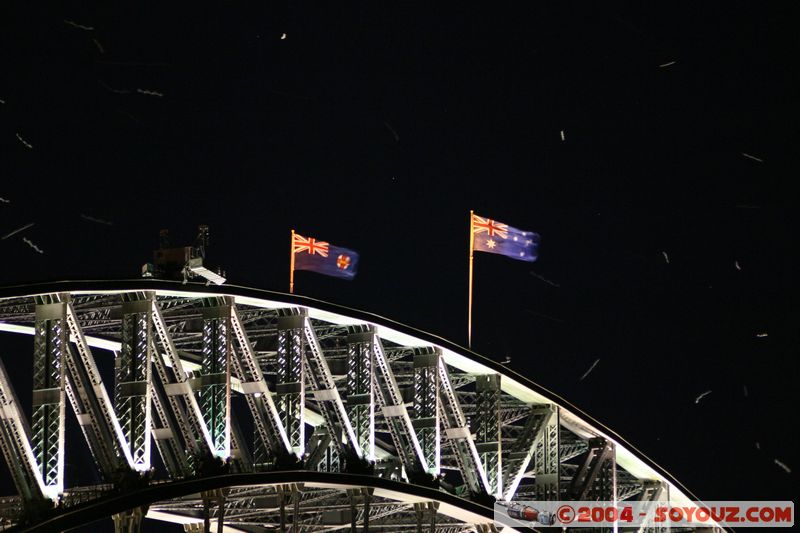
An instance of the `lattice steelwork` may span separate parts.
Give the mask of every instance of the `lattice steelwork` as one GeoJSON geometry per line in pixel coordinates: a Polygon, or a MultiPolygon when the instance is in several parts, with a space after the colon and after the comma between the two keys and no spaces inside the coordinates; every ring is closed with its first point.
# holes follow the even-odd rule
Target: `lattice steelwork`
{"type": "Polygon", "coordinates": [[[308,468],[315,464],[318,471],[325,472],[340,472],[342,469],[340,448],[333,443],[333,436],[327,433],[327,430],[323,430],[324,432],[320,436],[315,453],[310,456],[307,464],[308,468]]]}
{"type": "Polygon", "coordinates": [[[557,408],[553,406],[539,406],[529,408],[529,414],[520,434],[508,445],[503,462],[503,491],[504,499],[509,500],[513,497],[536,452],[551,415],[557,408]]]}
{"type": "Polygon", "coordinates": [[[502,488],[503,484],[502,475],[501,430],[501,390],[500,383],[501,377],[498,373],[493,375],[478,376],[476,380],[477,403],[476,416],[473,422],[474,432],[476,436],[476,447],[489,483],[490,493],[498,497],[502,497],[502,488]]]}
{"type": "Polygon", "coordinates": [[[42,494],[43,484],[38,465],[30,444],[30,429],[26,421],[4,365],[0,359],[0,445],[16,487],[23,499],[29,501],[41,498],[42,494]]]}
{"type": "Polygon", "coordinates": [[[420,471],[424,472],[428,470],[428,464],[413,425],[412,421],[396,379],[385,354],[380,339],[376,338],[373,344],[375,368],[375,378],[378,384],[376,397],[383,420],[384,419],[399,461],[407,474],[420,471]]]}
{"type": "Polygon", "coordinates": [[[602,438],[592,438],[589,442],[589,449],[584,459],[574,475],[568,489],[568,496],[572,499],[583,501],[616,501],[616,487],[614,453],[614,444],[602,438]]]}
{"type": "Polygon", "coordinates": [[[347,400],[347,414],[351,422],[359,445],[365,457],[369,460],[375,460],[375,406],[374,391],[375,383],[374,360],[374,332],[350,334],[348,338],[347,400]]]}
{"type": "Polygon", "coordinates": [[[413,384],[414,390],[414,414],[413,425],[415,429],[428,467],[427,472],[434,475],[438,475],[440,471],[441,437],[439,410],[440,401],[439,392],[440,383],[439,366],[440,353],[436,352],[429,354],[419,354],[414,356],[413,384]]]}
{"type": "Polygon", "coordinates": [[[230,360],[232,349],[230,332],[231,310],[229,306],[203,308],[204,315],[202,337],[203,341],[202,358],[200,400],[204,421],[209,430],[213,446],[213,454],[224,459],[230,456],[231,446],[229,405],[230,399],[230,360]]]}
{"type": "Polygon", "coordinates": [[[276,393],[278,409],[292,449],[299,456],[303,456],[305,449],[305,391],[304,368],[304,316],[289,316],[279,318],[277,341],[276,393]]]}
{"type": "Polygon", "coordinates": [[[270,463],[271,459],[285,456],[291,452],[291,447],[271,392],[266,382],[261,364],[257,361],[253,346],[249,339],[244,325],[235,306],[231,305],[231,327],[238,346],[239,353],[231,353],[232,368],[241,383],[241,391],[244,396],[255,426],[253,460],[257,469],[266,468],[270,463]]]}
{"type": "Polygon", "coordinates": [[[308,350],[305,354],[306,371],[305,376],[311,385],[313,396],[323,416],[324,422],[334,435],[342,435],[343,439],[335,438],[334,443],[339,446],[341,452],[360,458],[364,456],[357,442],[354,430],[346,412],[341,395],[337,387],[323,350],[309,319],[305,317],[304,322],[304,332],[308,350]]]}
{"type": "Polygon", "coordinates": [[[177,431],[183,439],[186,452],[189,457],[212,452],[214,448],[208,428],[205,423],[198,403],[188,379],[188,373],[184,370],[182,362],[158,302],[153,301],[153,323],[163,354],[155,347],[153,360],[156,371],[170,406],[174,422],[173,436],[177,437],[177,431]]]}
{"type": "MultiPolygon", "coordinates": [[[[638,495],[637,501],[643,502],[642,512],[649,514],[653,507],[660,504],[663,505],[669,501],[669,488],[667,484],[661,481],[647,480],[641,484],[642,489],[638,495]]],[[[668,523],[662,523],[657,526],[653,525],[651,520],[647,520],[640,528],[620,528],[620,531],[626,533],[662,533],[670,530],[668,523]]]]}
{"type": "Polygon", "coordinates": [[[152,422],[152,434],[162,460],[170,477],[174,479],[179,479],[192,474],[185,447],[181,445],[177,432],[176,425],[173,421],[174,413],[169,410],[170,405],[164,397],[162,391],[156,386],[152,386],[152,402],[156,415],[152,422]]]}
{"type": "Polygon", "coordinates": [[[457,466],[468,490],[474,495],[490,494],[490,490],[485,470],[482,465],[463,410],[450,377],[450,373],[444,361],[440,358],[438,366],[441,383],[440,391],[442,399],[440,414],[447,438],[453,451],[457,466]]]}
{"type": "Polygon", "coordinates": [[[146,299],[127,301],[122,304],[121,350],[116,352],[115,407],[123,433],[128,443],[135,469],[142,471],[150,470],[151,441],[150,437],[152,424],[151,418],[152,392],[151,380],[152,370],[151,360],[152,334],[152,296],[146,299]]]}
{"type": "Polygon", "coordinates": [[[559,500],[561,496],[561,480],[559,468],[561,462],[560,457],[560,430],[559,409],[552,409],[545,421],[533,444],[532,470],[535,474],[534,492],[536,500],[559,500]]]}
{"type": "Polygon", "coordinates": [[[611,434],[562,406],[545,391],[446,341],[367,315],[357,318],[340,314],[337,308],[318,309],[287,295],[270,296],[237,288],[126,281],[104,288],[58,284],[26,295],[0,288],[0,331],[34,335],[33,417],[29,426],[10,380],[0,363],[0,446],[20,495],[0,499],[0,529],[22,522],[23,513],[44,496],[62,501],[55,515],[84,503],[139,487],[170,497],[124,512],[113,510],[116,532],[135,533],[145,516],[182,522],[188,531],[203,531],[207,524],[238,531],[383,531],[490,532],[494,529],[490,495],[506,501],[571,499],[673,501],[691,500],[657,469],[611,434]],[[64,487],[64,439],[80,433],[65,429],[64,409],[70,404],[97,469],[86,473],[109,482],[103,485],[64,487]],[[112,405],[102,376],[115,375],[112,405]],[[154,440],[161,461],[151,460],[150,447],[154,440]],[[212,453],[225,461],[204,461],[212,453]]]}
{"type": "Polygon", "coordinates": [[[66,301],[55,303],[41,303],[36,306],[36,314],[33,367],[33,400],[31,444],[43,479],[46,495],[54,496],[63,490],[64,476],[64,462],[65,372],[64,363],[68,341],[66,317],[67,310],[66,301]]]}

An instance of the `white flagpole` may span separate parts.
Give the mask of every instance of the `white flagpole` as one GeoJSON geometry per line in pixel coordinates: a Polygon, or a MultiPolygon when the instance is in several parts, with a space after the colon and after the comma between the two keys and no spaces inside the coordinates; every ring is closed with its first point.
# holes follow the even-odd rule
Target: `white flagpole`
{"type": "Polygon", "coordinates": [[[474,238],[474,223],[473,210],[470,210],[469,248],[469,280],[468,285],[469,285],[468,308],[468,348],[471,348],[471,337],[472,315],[473,287],[473,260],[474,238]]]}
{"type": "Polygon", "coordinates": [[[291,241],[290,252],[291,250],[290,259],[290,276],[289,289],[290,295],[294,290],[294,277],[295,257],[294,250],[295,232],[293,228],[291,231],[291,241]]]}

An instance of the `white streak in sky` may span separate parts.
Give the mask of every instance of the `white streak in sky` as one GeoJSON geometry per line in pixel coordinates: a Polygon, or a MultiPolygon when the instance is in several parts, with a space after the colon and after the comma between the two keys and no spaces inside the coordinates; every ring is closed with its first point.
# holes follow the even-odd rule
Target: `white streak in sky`
{"type": "Polygon", "coordinates": [[[767,337],[768,335],[768,333],[759,333],[755,335],[757,336],[755,337],[762,338],[767,337]]]}
{"type": "Polygon", "coordinates": [[[0,104],[5,104],[5,100],[4,100],[0,98],[0,104]]]}
{"type": "Polygon", "coordinates": [[[752,155],[746,153],[742,153],[743,156],[756,161],[758,162],[762,162],[763,164],[763,160],[759,158],[752,155]]]}
{"type": "Polygon", "coordinates": [[[287,38],[287,34],[286,33],[282,33],[281,37],[280,38],[281,40],[285,40],[287,38]]]}
{"type": "Polygon", "coordinates": [[[93,31],[94,29],[93,27],[89,26],[82,25],[70,20],[63,20],[64,23],[74,27],[80,29],[88,31],[93,31]]]}
{"type": "Polygon", "coordinates": [[[699,395],[695,400],[695,404],[699,404],[700,400],[704,397],[712,392],[712,390],[708,390],[699,395]]]}
{"type": "Polygon", "coordinates": [[[737,260],[734,264],[737,271],[741,271],[741,267],[737,260]]]}
{"type": "Polygon", "coordinates": [[[84,219],[89,221],[110,226],[114,224],[112,222],[82,214],[79,216],[84,219]]]}
{"type": "Polygon", "coordinates": [[[393,136],[396,142],[399,142],[399,136],[395,130],[393,128],[387,121],[383,121],[383,124],[389,129],[393,136]]]}
{"type": "Polygon", "coordinates": [[[675,64],[677,62],[675,61],[672,61],[662,64],[659,65],[660,68],[664,68],[675,64]]]}
{"type": "Polygon", "coordinates": [[[22,240],[26,243],[33,249],[40,254],[44,254],[44,253],[38,246],[28,239],[23,237],[24,238],[22,240]]]}
{"type": "Polygon", "coordinates": [[[776,458],[775,457],[774,462],[774,463],[784,470],[785,472],[789,474],[792,472],[790,468],[784,463],[776,458]]]}
{"type": "Polygon", "coordinates": [[[600,360],[599,358],[594,361],[594,362],[587,371],[583,374],[579,380],[580,381],[581,381],[588,376],[588,375],[596,366],[599,362],[600,360]]]}
{"type": "Polygon", "coordinates": [[[561,130],[560,132],[560,136],[562,141],[565,141],[565,135],[564,130],[561,130]]]}
{"type": "Polygon", "coordinates": [[[21,143],[29,149],[31,149],[34,147],[24,139],[23,139],[19,133],[16,133],[16,136],[21,143]]]}
{"type": "Polygon", "coordinates": [[[7,204],[11,203],[11,201],[2,197],[0,197],[0,203],[4,203],[7,204]]]}
{"type": "Polygon", "coordinates": [[[744,397],[748,397],[749,396],[748,389],[746,385],[743,385],[743,393],[744,397]]]}
{"type": "Polygon", "coordinates": [[[760,444],[757,440],[755,443],[755,446],[757,450],[761,450],[760,444]]]}
{"type": "MultiPolygon", "coordinates": [[[[105,83],[101,80],[97,80],[101,85],[109,91],[114,93],[121,94],[130,94],[134,92],[133,90],[125,89],[116,89],[111,87],[105,83]]],[[[162,93],[154,90],[138,88],[134,90],[137,93],[149,96],[163,97],[165,95],[162,93]]]]}
{"type": "Polygon", "coordinates": [[[93,38],[92,40],[98,49],[101,54],[105,54],[104,49],[100,43],[97,39],[93,38]]]}
{"type": "Polygon", "coordinates": [[[0,240],[4,240],[8,238],[33,226],[34,226],[35,223],[30,223],[13,231],[0,238],[0,240]]]}
{"type": "Polygon", "coordinates": [[[533,271],[530,271],[530,274],[534,276],[548,284],[557,288],[560,288],[560,285],[554,282],[547,279],[533,271]]]}
{"type": "Polygon", "coordinates": [[[105,88],[109,91],[118,94],[130,94],[132,91],[124,89],[115,89],[111,87],[102,81],[103,80],[98,80],[99,83],[105,88]]]}
{"type": "Polygon", "coordinates": [[[138,88],[137,87],[136,92],[144,95],[162,97],[165,95],[164,94],[154,90],[142,89],[138,88]]]}
{"type": "Polygon", "coordinates": [[[669,258],[666,252],[664,251],[662,251],[662,254],[664,258],[666,263],[668,264],[670,263],[669,258]]]}

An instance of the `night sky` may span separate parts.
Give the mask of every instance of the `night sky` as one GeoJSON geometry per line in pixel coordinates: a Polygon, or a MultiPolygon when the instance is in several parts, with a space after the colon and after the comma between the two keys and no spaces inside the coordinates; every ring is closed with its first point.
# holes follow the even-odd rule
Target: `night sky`
{"type": "MultiPolygon", "coordinates": [[[[158,244],[158,229],[168,228],[175,245],[191,244],[198,224],[210,225],[209,262],[223,266],[232,284],[287,291],[290,229],[361,253],[359,275],[351,282],[300,271],[296,276],[297,293],[374,312],[466,345],[468,210],[541,235],[540,260],[531,264],[489,254],[476,254],[473,349],[510,366],[565,398],[616,431],[705,500],[795,500],[798,361],[800,312],[797,250],[800,119],[798,12],[789,2],[639,3],[634,7],[613,3],[516,2],[450,6],[365,1],[362,5],[297,2],[218,3],[179,8],[160,2],[63,2],[42,4],[7,0],[0,9],[0,237],[33,222],[33,226],[0,241],[0,286],[33,281],[136,278],[158,244]]],[[[8,363],[20,341],[0,335],[3,362],[8,363]]]]}

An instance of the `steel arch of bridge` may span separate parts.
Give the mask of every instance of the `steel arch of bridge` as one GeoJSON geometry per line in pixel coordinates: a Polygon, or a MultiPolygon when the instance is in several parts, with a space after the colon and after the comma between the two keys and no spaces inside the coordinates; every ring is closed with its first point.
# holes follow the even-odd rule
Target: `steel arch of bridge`
{"type": "Polygon", "coordinates": [[[442,339],[377,316],[302,297],[231,286],[216,287],[149,280],[52,283],[0,289],[0,331],[32,335],[34,376],[31,419],[24,412],[15,387],[0,361],[0,444],[19,495],[0,500],[0,527],[18,525],[38,502],[55,501],[62,516],[80,516],[80,505],[115,513],[117,531],[135,531],[143,516],[184,522],[189,532],[201,521],[210,531],[212,518],[230,531],[262,531],[277,524],[286,532],[343,529],[403,530],[481,531],[493,529],[485,512],[494,500],[658,500],[689,505],[691,495],[666,473],[615,434],[552,393],[504,367],[442,339]],[[79,488],[64,482],[64,446],[67,409],[74,413],[103,485],[79,488]],[[105,502],[117,494],[146,494],[128,514],[105,502]],[[322,525],[319,513],[303,513],[309,501],[335,510],[322,525]],[[224,477],[265,476],[256,489],[224,477]],[[196,487],[194,498],[170,493],[166,485],[196,487]],[[460,515],[441,511],[453,505],[477,511],[460,515]],[[357,474],[369,477],[371,483],[343,481],[357,474]],[[377,488],[393,491],[391,498],[374,494],[377,488]],[[332,483],[329,495],[319,483],[332,483]],[[276,481],[279,471],[290,477],[276,481]]]}
{"type": "MultiPolygon", "coordinates": [[[[419,513],[427,531],[434,516],[437,530],[471,531],[490,531],[494,509],[436,489],[378,477],[354,474],[305,471],[274,471],[269,472],[226,474],[156,484],[128,491],[123,494],[111,494],[83,503],[38,523],[16,529],[20,533],[41,533],[47,531],[65,531],[109,516],[122,514],[133,508],[149,507],[150,514],[166,520],[191,526],[202,522],[202,518],[176,514],[174,511],[202,507],[206,498],[212,500],[208,516],[215,527],[221,513],[227,530],[238,531],[237,524],[244,520],[272,520],[280,526],[281,504],[286,512],[292,512],[296,499],[300,516],[305,518],[304,531],[316,526],[327,531],[350,529],[352,516],[360,527],[368,515],[375,531],[387,530],[376,518],[392,517],[390,527],[415,529],[419,513]],[[220,507],[216,494],[225,490],[224,504],[220,507]],[[324,502],[328,516],[320,514],[320,502],[324,502]],[[326,523],[339,518],[344,515],[344,524],[326,523]],[[365,494],[371,508],[364,510],[365,494]],[[356,505],[351,505],[354,497],[358,500],[356,505]],[[261,505],[256,506],[251,503],[259,500],[261,505]]],[[[292,532],[293,518],[287,515],[285,529],[292,532]]]]}

